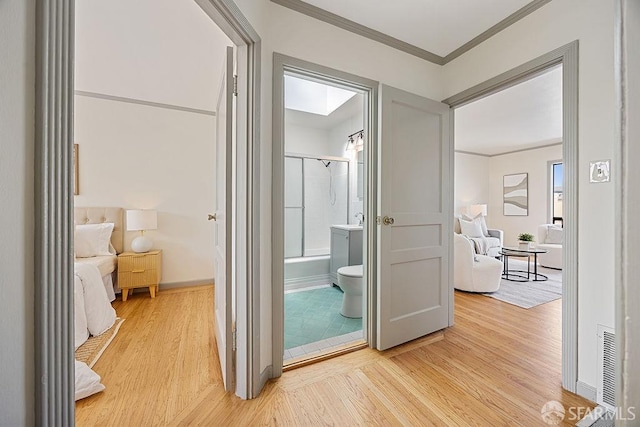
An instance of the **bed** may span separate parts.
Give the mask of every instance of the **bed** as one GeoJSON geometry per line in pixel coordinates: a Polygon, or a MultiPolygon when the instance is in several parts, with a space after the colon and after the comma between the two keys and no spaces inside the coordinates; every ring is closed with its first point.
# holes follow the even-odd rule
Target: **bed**
{"type": "Polygon", "coordinates": [[[123,209],[107,207],[75,207],[74,212],[75,236],[74,242],[75,256],[74,270],[75,348],[83,344],[90,335],[97,336],[109,329],[115,321],[116,314],[110,303],[115,299],[115,283],[117,263],[117,254],[123,251],[123,209]]]}
{"type": "MultiPolygon", "coordinates": [[[[117,254],[123,251],[123,208],[76,207],[74,211],[74,316],[75,350],[86,342],[90,336],[98,336],[109,330],[116,321],[116,313],[111,304],[115,297],[115,284],[117,261],[117,254]]],[[[75,360],[75,401],[82,399],[105,389],[100,377],[86,363],[75,360]]]]}

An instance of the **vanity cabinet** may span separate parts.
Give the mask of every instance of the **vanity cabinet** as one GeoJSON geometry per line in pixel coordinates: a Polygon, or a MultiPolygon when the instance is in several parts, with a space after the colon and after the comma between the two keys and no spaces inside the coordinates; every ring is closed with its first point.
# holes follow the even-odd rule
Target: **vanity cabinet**
{"type": "Polygon", "coordinates": [[[331,226],[331,236],[330,275],[332,283],[338,285],[337,276],[337,270],[343,266],[356,265],[362,264],[363,254],[363,230],[361,226],[346,225],[348,226],[331,226]]]}

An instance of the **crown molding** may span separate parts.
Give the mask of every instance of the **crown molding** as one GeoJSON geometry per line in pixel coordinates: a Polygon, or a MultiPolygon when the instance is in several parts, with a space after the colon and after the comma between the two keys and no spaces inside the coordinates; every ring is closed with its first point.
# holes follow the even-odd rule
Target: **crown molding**
{"type": "Polygon", "coordinates": [[[270,0],[274,3],[343,29],[415,56],[438,65],[444,65],[460,56],[533,12],[552,0],[534,0],[498,23],[444,57],[418,47],[363,25],[355,22],[323,9],[300,0],[270,0]]]}
{"type": "Polygon", "coordinates": [[[420,58],[438,65],[444,65],[444,58],[438,55],[420,48],[416,46],[398,39],[350,20],[300,0],[270,0],[274,3],[327,23],[391,47],[420,58]]]}
{"type": "Polygon", "coordinates": [[[552,0],[534,0],[485,31],[460,47],[448,54],[444,58],[444,65],[459,57],[490,38],[527,16],[551,1],[552,0]]]}

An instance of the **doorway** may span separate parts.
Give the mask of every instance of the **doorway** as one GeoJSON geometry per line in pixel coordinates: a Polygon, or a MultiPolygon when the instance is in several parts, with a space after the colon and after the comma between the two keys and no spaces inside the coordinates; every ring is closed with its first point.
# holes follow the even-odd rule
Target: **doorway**
{"type": "Polygon", "coordinates": [[[366,111],[365,96],[363,92],[343,88],[317,79],[311,80],[293,72],[286,72],[284,78],[284,251],[284,367],[364,344],[363,314],[365,301],[362,297],[362,276],[344,280],[340,273],[343,266],[362,271],[365,248],[363,239],[365,179],[363,175],[365,166],[363,153],[365,149],[364,119],[366,111]]]}
{"type": "MultiPolygon", "coordinates": [[[[36,383],[36,419],[41,424],[70,424],[73,414],[74,394],[73,369],[73,323],[72,302],[73,258],[72,250],[73,228],[72,177],[73,79],[73,0],[47,0],[40,9],[40,23],[36,37],[38,47],[36,133],[36,156],[39,165],[36,174],[36,247],[35,251],[36,279],[36,377],[48,380],[36,383]]],[[[248,161],[234,172],[238,183],[234,205],[237,209],[236,246],[238,265],[244,265],[236,280],[238,290],[237,321],[242,332],[238,337],[237,366],[244,367],[235,392],[242,398],[254,397],[260,389],[258,340],[253,338],[253,330],[258,328],[259,319],[249,315],[247,308],[259,296],[255,278],[257,274],[259,238],[253,231],[258,229],[259,159],[258,150],[259,130],[254,124],[259,112],[260,98],[259,94],[260,38],[233,3],[220,0],[197,0],[198,4],[238,47],[238,90],[238,155],[248,161]]]]}
{"type": "MultiPolygon", "coordinates": [[[[577,131],[578,87],[578,42],[572,42],[478,85],[468,89],[443,101],[455,109],[540,75],[559,65],[562,65],[562,149],[563,171],[563,209],[562,284],[562,384],[565,389],[575,393],[578,387],[577,374],[577,306],[578,273],[577,262],[578,234],[578,145],[577,131]]],[[[546,210],[547,203],[544,199],[541,203],[546,210]]],[[[450,314],[453,316],[453,306],[450,314]]]]}
{"type": "Polygon", "coordinates": [[[273,150],[272,155],[273,185],[272,200],[273,238],[272,247],[273,325],[273,377],[282,375],[284,344],[284,301],[285,153],[285,75],[291,73],[319,82],[332,84],[347,90],[359,91],[364,94],[367,108],[365,113],[363,162],[364,212],[363,240],[366,248],[362,264],[362,298],[366,305],[363,310],[363,339],[369,347],[384,350],[445,328],[449,320],[449,292],[451,236],[443,232],[451,227],[452,190],[450,175],[451,155],[449,105],[340,71],[275,53],[274,58],[273,85],[273,150]]]}

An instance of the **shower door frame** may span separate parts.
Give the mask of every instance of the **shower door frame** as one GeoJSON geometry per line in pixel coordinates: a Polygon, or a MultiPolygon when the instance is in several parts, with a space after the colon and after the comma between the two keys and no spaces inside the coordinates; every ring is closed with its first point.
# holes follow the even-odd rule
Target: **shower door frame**
{"type": "MultiPolygon", "coordinates": [[[[285,152],[284,158],[296,158],[302,160],[302,177],[303,181],[302,186],[302,218],[301,253],[300,258],[308,257],[305,254],[305,205],[304,201],[305,193],[304,176],[305,178],[304,169],[304,159],[315,160],[321,160],[345,162],[347,163],[347,174],[348,178],[347,185],[347,190],[346,223],[348,223],[350,212],[350,208],[351,184],[350,179],[351,159],[344,157],[316,155],[311,155],[289,152],[285,152]]],[[[284,259],[291,258],[296,258],[294,257],[287,257],[285,253],[284,259]]],[[[286,213],[287,206],[284,207],[286,213]]],[[[285,202],[284,197],[282,202],[285,202]]]]}

